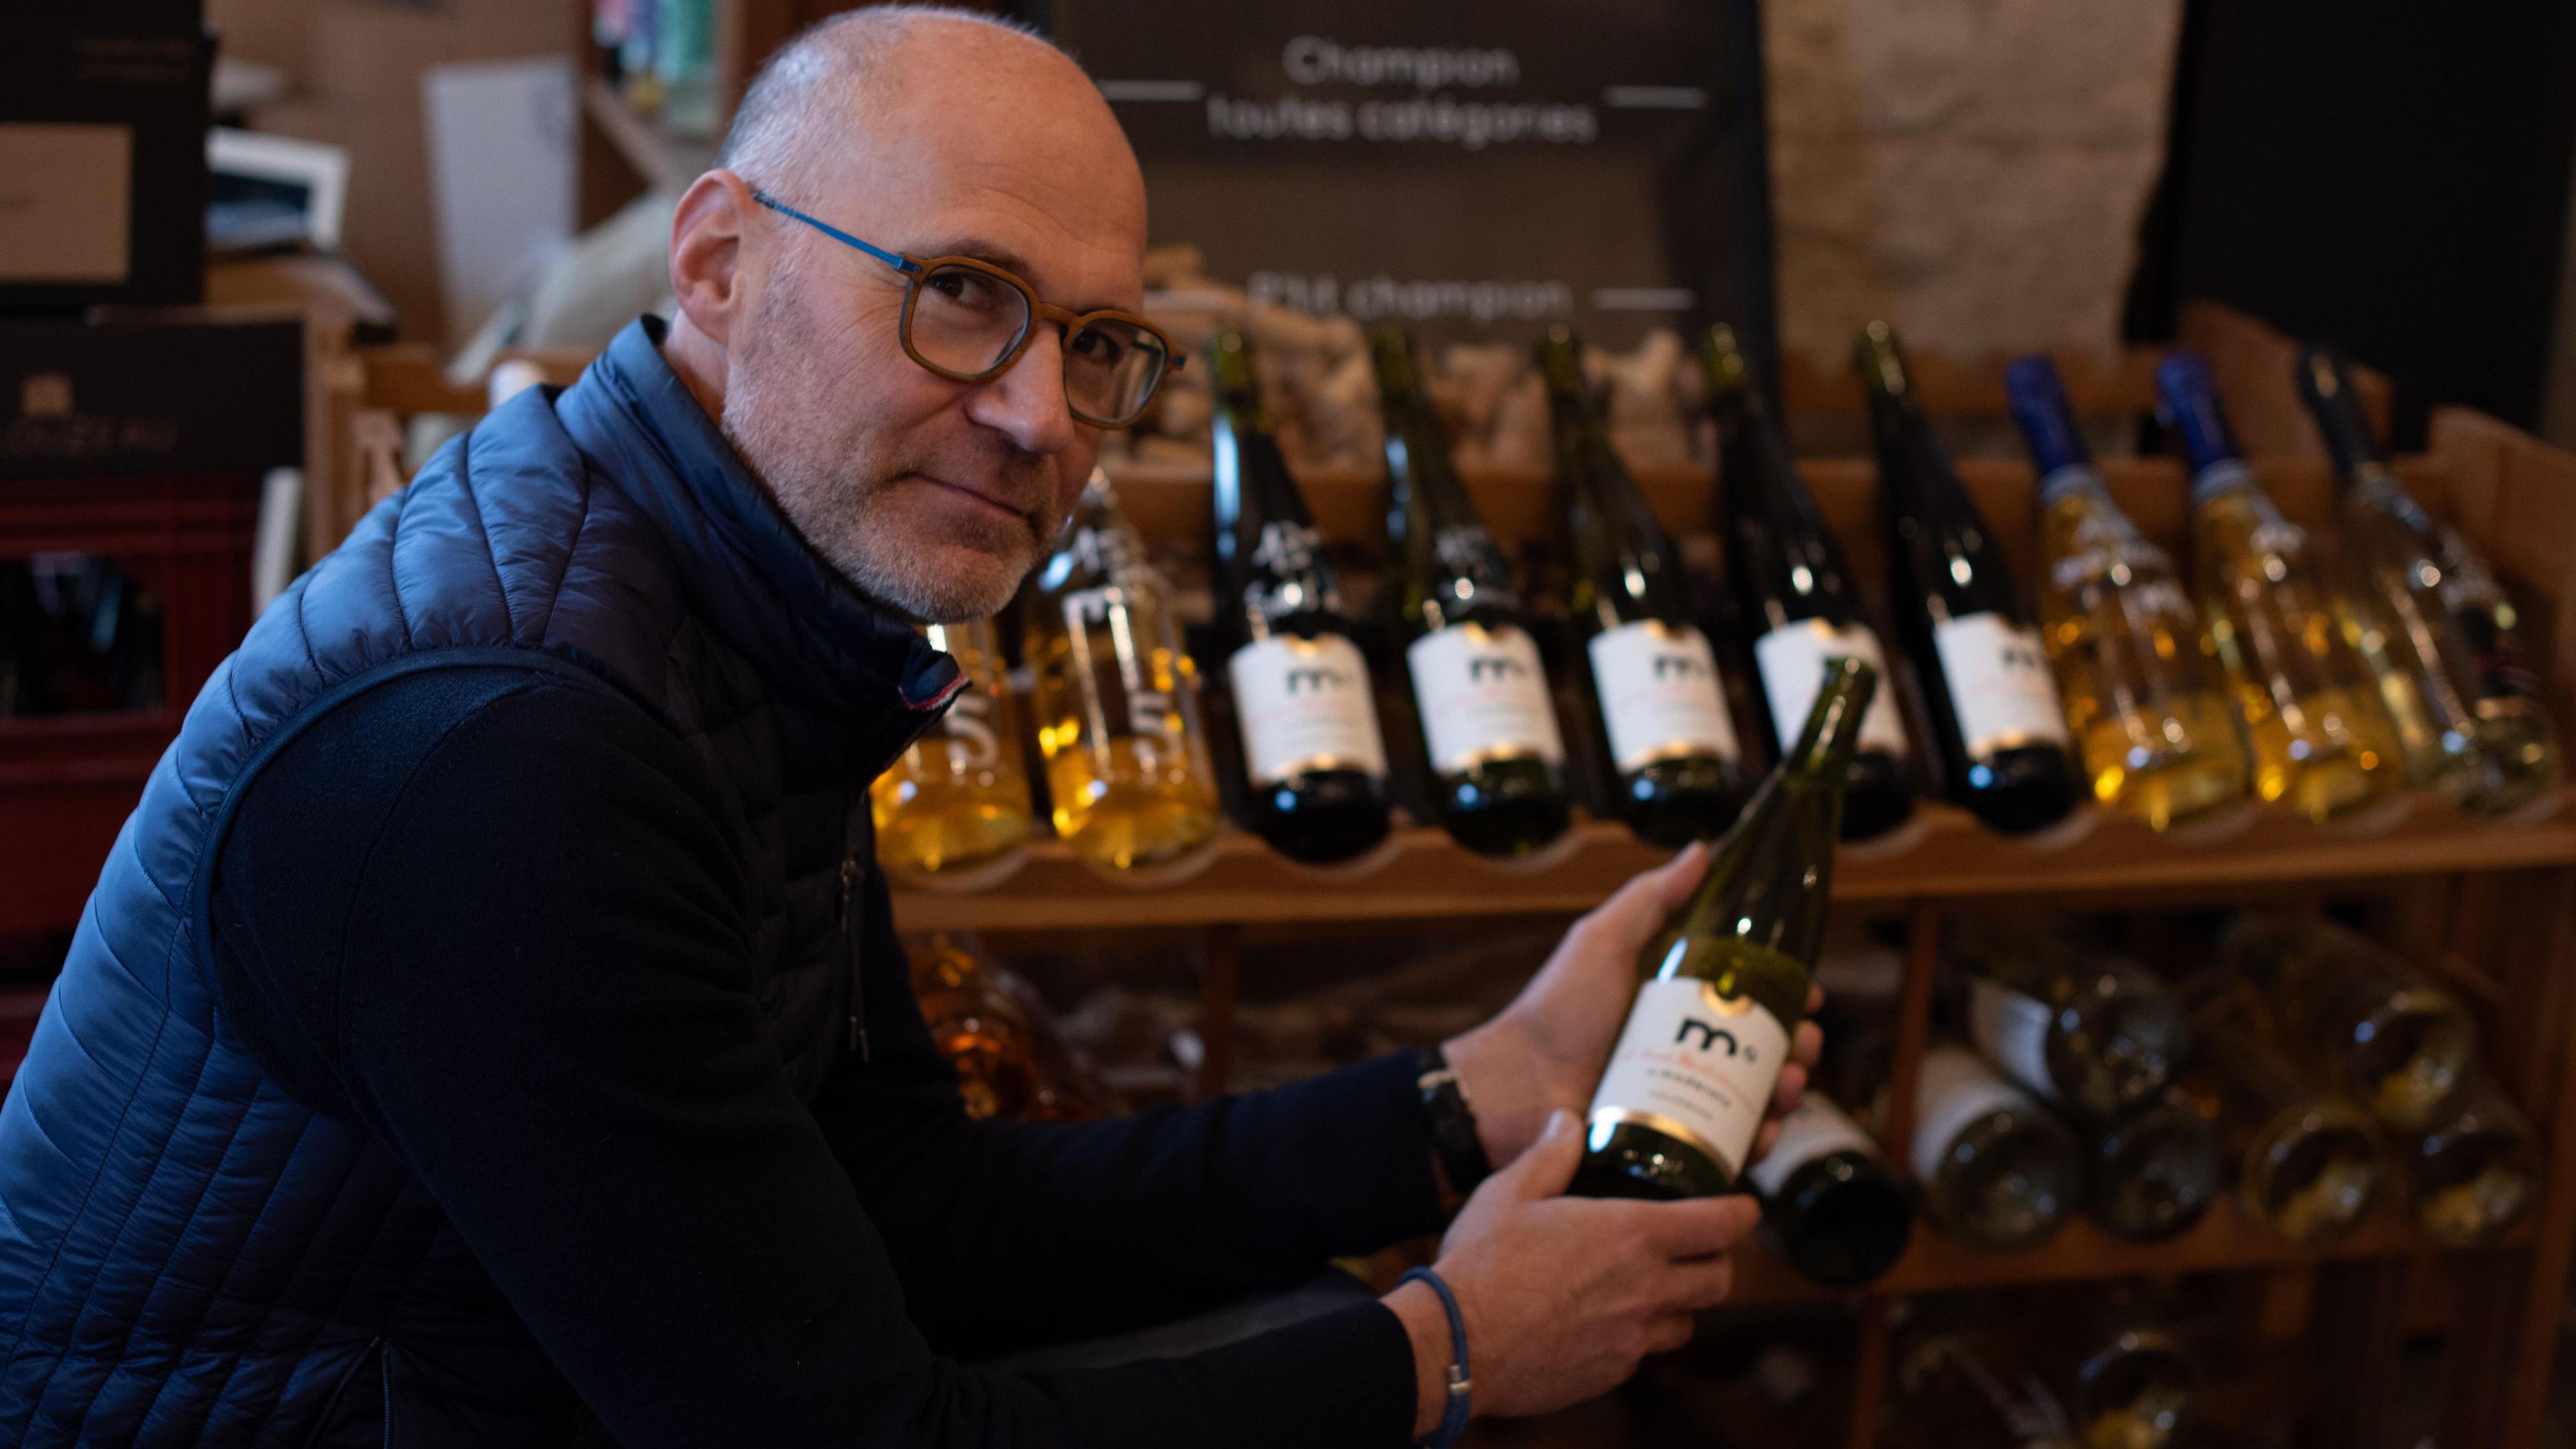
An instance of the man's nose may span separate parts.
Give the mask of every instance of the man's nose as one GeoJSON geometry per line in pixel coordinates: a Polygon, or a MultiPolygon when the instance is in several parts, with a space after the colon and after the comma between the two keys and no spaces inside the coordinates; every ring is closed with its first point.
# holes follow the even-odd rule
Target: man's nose
{"type": "Polygon", "coordinates": [[[1041,322],[1023,354],[1006,370],[977,389],[968,402],[967,413],[974,421],[1007,434],[1021,450],[1044,457],[1062,453],[1076,442],[1078,425],[1069,410],[1064,391],[1062,339],[1058,327],[1041,322]]]}

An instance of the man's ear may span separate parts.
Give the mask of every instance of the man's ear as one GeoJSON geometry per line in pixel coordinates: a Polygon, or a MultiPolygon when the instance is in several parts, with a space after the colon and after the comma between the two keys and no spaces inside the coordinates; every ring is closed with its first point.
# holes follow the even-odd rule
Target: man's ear
{"type": "Polygon", "coordinates": [[[748,233],[755,224],[757,206],[746,183],[731,171],[718,169],[702,174],[684,194],[675,210],[669,255],[670,279],[677,305],[696,329],[720,345],[727,344],[732,327],[750,295],[752,279],[745,275],[748,233]]]}

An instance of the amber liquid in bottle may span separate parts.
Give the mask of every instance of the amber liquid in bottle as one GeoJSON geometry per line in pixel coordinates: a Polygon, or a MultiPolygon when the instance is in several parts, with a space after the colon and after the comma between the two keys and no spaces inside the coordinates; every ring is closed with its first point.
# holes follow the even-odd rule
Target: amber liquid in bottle
{"type": "Polygon", "coordinates": [[[2403,759],[2370,675],[2337,624],[2306,534],[2280,514],[2237,453],[2204,365],[2190,353],[2175,352],[2158,367],[2159,411],[2183,439],[2191,462],[2197,586],[2210,650],[2227,671],[2252,747],[2254,792],[2320,822],[2349,815],[2387,798],[2403,786],[2403,759]]]}
{"type": "Polygon", "coordinates": [[[2053,364],[2037,356],[2017,360],[2007,371],[2007,390],[2039,473],[2043,568],[2037,593],[2042,638],[2095,801],[2160,829],[2208,817],[2246,798],[2250,782],[2246,753],[2219,673],[2197,645],[2200,623],[2169,556],[2146,539],[2119,509],[2089,460],[2053,364]]]}
{"type": "Polygon", "coordinates": [[[1142,544],[1120,513],[1106,475],[1095,471],[1063,546],[1041,571],[1026,608],[1028,660],[1035,678],[1035,703],[1056,832],[1085,860],[1115,872],[1171,865],[1209,846],[1220,824],[1218,799],[1198,707],[1195,668],[1181,644],[1170,588],[1145,562],[1142,544]]]}
{"type": "Polygon", "coordinates": [[[959,625],[932,625],[923,630],[930,644],[955,658],[968,680],[940,722],[913,744],[870,788],[879,860],[891,869],[926,876],[956,876],[999,860],[1019,848],[1032,824],[1032,805],[1016,711],[1008,689],[994,625],[982,621],[959,625]]]}

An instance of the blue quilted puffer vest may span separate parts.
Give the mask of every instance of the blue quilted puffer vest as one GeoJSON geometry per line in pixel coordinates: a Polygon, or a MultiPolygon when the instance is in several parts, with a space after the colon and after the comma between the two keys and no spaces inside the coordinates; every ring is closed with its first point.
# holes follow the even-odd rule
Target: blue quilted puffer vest
{"type": "Polygon", "coordinates": [[[0,1444],[307,1444],[377,1388],[392,1353],[426,1342],[439,1362],[468,1364],[478,1392],[566,1405],[570,1395],[424,1192],[361,1129],[304,1109],[263,1076],[219,1007],[209,949],[208,879],[231,808],[262,763],[301,727],[355,693],[403,672],[461,664],[583,672],[621,691],[695,746],[734,808],[741,857],[761,893],[757,942],[766,1013],[791,1076],[809,1093],[828,1070],[852,1006],[849,864],[869,869],[865,783],[941,710],[961,682],[949,659],[873,613],[802,545],[664,361],[650,320],[628,328],[572,389],[524,393],[454,444],[274,603],[202,690],[115,844],[0,1122],[0,1444]]]}

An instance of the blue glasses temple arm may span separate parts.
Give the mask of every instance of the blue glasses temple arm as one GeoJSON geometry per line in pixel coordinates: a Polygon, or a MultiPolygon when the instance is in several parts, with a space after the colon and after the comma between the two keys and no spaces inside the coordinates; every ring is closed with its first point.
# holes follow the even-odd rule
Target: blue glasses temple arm
{"type": "Polygon", "coordinates": [[[863,252],[907,273],[918,270],[918,265],[901,255],[870,244],[830,224],[788,206],[763,192],[755,190],[752,194],[754,200],[762,205],[814,228],[834,239],[863,252]]]}

